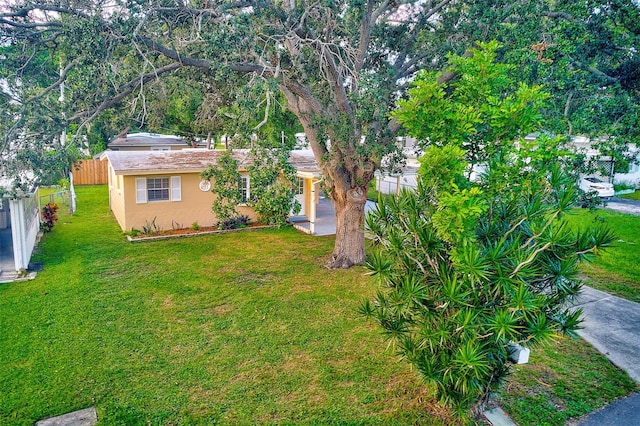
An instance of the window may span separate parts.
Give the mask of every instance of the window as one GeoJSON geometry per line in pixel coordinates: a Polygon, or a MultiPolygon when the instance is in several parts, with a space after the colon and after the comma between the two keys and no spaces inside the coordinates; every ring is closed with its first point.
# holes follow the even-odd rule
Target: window
{"type": "Polygon", "coordinates": [[[154,201],[169,201],[169,180],[168,176],[163,178],[147,178],[147,199],[149,202],[154,201]]]}
{"type": "Polygon", "coordinates": [[[245,203],[250,200],[250,189],[249,176],[245,175],[242,175],[241,178],[240,182],[241,194],[241,200],[244,204],[245,203]]]}
{"type": "Polygon", "coordinates": [[[298,183],[296,195],[300,195],[304,194],[304,188],[305,180],[302,178],[298,178],[298,183]]]}
{"type": "Polygon", "coordinates": [[[173,176],[171,177],[147,178],[136,178],[136,202],[138,204],[156,201],[181,201],[181,176],[173,176]]]}

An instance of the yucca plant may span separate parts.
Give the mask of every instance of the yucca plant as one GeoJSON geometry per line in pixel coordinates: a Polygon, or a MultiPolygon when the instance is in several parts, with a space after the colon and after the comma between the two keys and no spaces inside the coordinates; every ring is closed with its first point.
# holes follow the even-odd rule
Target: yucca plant
{"type": "Polygon", "coordinates": [[[605,229],[570,230],[563,219],[578,198],[573,186],[556,167],[548,172],[535,172],[539,179],[509,185],[489,196],[480,185],[464,190],[453,186],[447,191],[430,185],[424,175],[415,192],[404,191],[394,200],[380,199],[378,207],[368,215],[367,224],[375,242],[366,267],[378,278],[380,288],[376,297],[363,303],[360,311],[375,320],[401,356],[414,365],[426,381],[436,385],[440,399],[462,410],[481,406],[490,392],[508,373],[509,346],[517,343],[526,347],[547,342],[559,333],[573,334],[579,325],[581,310],[571,308],[570,303],[583,285],[578,278],[577,263],[615,240],[613,234],[605,229]]]}
{"type": "Polygon", "coordinates": [[[375,298],[363,302],[360,311],[377,322],[399,355],[414,365],[425,381],[435,386],[440,399],[460,410],[479,409],[491,391],[508,373],[509,347],[515,343],[527,347],[547,342],[559,333],[573,334],[579,326],[581,310],[571,308],[571,302],[579,292],[582,284],[578,277],[578,263],[615,241],[608,229],[571,230],[564,220],[578,200],[575,179],[565,166],[566,153],[559,149],[561,139],[539,136],[533,143],[519,136],[528,134],[540,116],[538,109],[547,96],[539,88],[513,84],[506,76],[506,68],[494,63],[496,44],[483,45],[469,58],[454,57],[452,71],[460,77],[445,88],[437,83],[437,75],[423,75],[395,115],[415,136],[426,140],[416,191],[403,191],[398,197],[380,199],[377,208],[368,215],[366,223],[374,248],[368,259],[367,267],[378,280],[380,288],[375,298]],[[480,161],[485,171],[478,180],[470,180],[469,162],[480,161]]]}

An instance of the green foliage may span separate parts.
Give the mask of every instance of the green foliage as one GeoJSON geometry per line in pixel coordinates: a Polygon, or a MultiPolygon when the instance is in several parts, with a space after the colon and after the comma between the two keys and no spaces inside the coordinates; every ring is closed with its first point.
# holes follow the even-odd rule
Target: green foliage
{"type": "Polygon", "coordinates": [[[626,157],[628,144],[640,141],[639,100],[640,76],[636,48],[639,42],[640,8],[631,1],[548,1],[515,3],[505,0],[478,0],[471,2],[458,29],[472,40],[496,38],[505,46],[498,52],[500,60],[514,65],[509,74],[532,84],[543,84],[552,95],[544,112],[547,130],[556,134],[583,135],[606,138],[616,157],[626,157]]]}
{"type": "Polygon", "coordinates": [[[46,204],[43,208],[41,213],[42,217],[41,228],[44,232],[50,232],[53,228],[55,224],[58,220],[57,212],[59,207],[56,203],[51,202],[46,204]]]}
{"type": "MultiPolygon", "coordinates": [[[[515,93],[502,92],[501,102],[490,98],[507,80],[505,67],[488,63],[495,56],[479,53],[470,58],[452,58],[461,76],[440,95],[438,103],[445,108],[449,99],[459,112],[467,101],[477,106],[481,118],[468,127],[468,117],[457,112],[446,117],[453,136],[448,138],[437,110],[409,119],[417,104],[410,99],[402,104],[396,116],[409,123],[415,133],[442,132],[442,139],[433,139],[423,158],[416,192],[403,191],[397,198],[381,199],[377,208],[367,218],[367,226],[373,237],[375,253],[369,257],[367,267],[378,280],[380,289],[372,301],[365,301],[360,311],[377,322],[399,355],[415,366],[425,381],[436,386],[440,399],[463,411],[481,404],[508,372],[508,348],[514,342],[528,347],[546,343],[558,333],[573,334],[578,327],[581,311],[567,308],[582,286],[578,273],[578,263],[614,242],[615,236],[605,228],[571,229],[565,219],[578,198],[574,177],[565,172],[566,157],[559,139],[542,138],[534,144],[515,138],[540,119],[534,105],[541,105],[546,95],[537,88],[522,98],[522,86],[516,86],[515,93]],[[461,149],[479,151],[491,141],[490,154],[483,157],[486,170],[476,183],[461,175],[467,164],[461,149]],[[477,78],[479,62],[487,79],[477,78]],[[447,165],[446,170],[437,170],[437,164],[447,165]]],[[[429,92],[438,87],[425,80],[420,87],[429,92]]],[[[417,85],[412,94],[422,99],[429,98],[429,94],[418,93],[417,85]]],[[[493,52],[497,45],[491,44],[480,48],[493,52]]]]}
{"type": "Polygon", "coordinates": [[[398,108],[392,114],[404,127],[409,135],[417,138],[423,146],[455,145],[465,149],[468,162],[474,165],[485,161],[498,152],[505,141],[511,141],[517,137],[524,137],[538,127],[542,118],[541,110],[548,96],[540,86],[530,86],[523,83],[516,84],[507,74],[509,66],[495,62],[499,44],[494,41],[480,44],[472,51],[472,58],[450,55],[447,72],[454,73],[458,76],[453,82],[444,84],[437,81],[444,73],[421,72],[409,91],[409,97],[398,102],[398,108]]]}
{"type": "Polygon", "coordinates": [[[225,220],[219,221],[217,225],[219,229],[224,230],[244,228],[250,224],[250,218],[245,215],[238,215],[231,218],[225,220]]]}
{"type": "Polygon", "coordinates": [[[212,206],[212,211],[218,220],[223,222],[235,217],[238,215],[237,206],[242,202],[241,175],[238,169],[238,162],[233,156],[231,151],[225,151],[218,159],[216,163],[201,173],[202,178],[208,180],[212,180],[212,186],[211,190],[216,196],[212,206]]]}
{"type": "MultiPolygon", "coordinates": [[[[142,233],[145,235],[152,235],[157,233],[161,231],[160,227],[156,224],[156,217],[154,217],[151,221],[145,220],[145,223],[142,228],[142,233]]],[[[133,233],[133,228],[132,231],[133,233]]]]}
{"type": "Polygon", "coordinates": [[[296,213],[300,211],[300,206],[295,197],[297,182],[296,169],[289,163],[289,152],[285,149],[267,149],[258,147],[251,150],[252,164],[249,169],[251,188],[251,204],[260,216],[260,221],[266,224],[282,226],[286,224],[286,220],[291,212],[296,213]]]}

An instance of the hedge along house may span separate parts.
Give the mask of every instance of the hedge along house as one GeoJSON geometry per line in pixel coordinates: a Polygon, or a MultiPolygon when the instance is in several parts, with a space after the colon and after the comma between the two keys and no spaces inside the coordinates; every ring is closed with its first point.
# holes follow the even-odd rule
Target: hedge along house
{"type": "Polygon", "coordinates": [[[26,192],[6,193],[0,197],[0,281],[14,278],[16,273],[28,269],[31,256],[37,243],[40,226],[38,202],[36,196],[36,191],[26,192]]]}
{"type": "MultiPolygon", "coordinates": [[[[215,164],[225,151],[201,149],[184,149],[172,151],[105,151],[100,158],[108,162],[109,200],[110,208],[123,231],[138,230],[154,225],[161,230],[187,228],[196,223],[200,226],[212,226],[218,222],[211,210],[215,196],[211,191],[211,182],[202,180],[200,174],[211,165],[215,164]]],[[[298,199],[302,207],[301,215],[314,217],[319,198],[315,189],[320,178],[320,172],[310,152],[294,151],[291,156],[291,162],[298,171],[298,199]]],[[[233,150],[233,157],[238,161],[243,187],[243,197],[250,198],[251,186],[248,169],[251,164],[247,150],[233,150]]],[[[254,221],[259,219],[254,210],[246,205],[240,205],[237,210],[241,214],[247,215],[254,221]]]]}

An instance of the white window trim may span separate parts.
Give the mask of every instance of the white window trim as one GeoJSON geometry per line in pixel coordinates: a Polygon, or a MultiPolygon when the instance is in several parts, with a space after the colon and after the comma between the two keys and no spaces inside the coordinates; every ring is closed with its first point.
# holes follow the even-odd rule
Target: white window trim
{"type": "Polygon", "coordinates": [[[182,201],[181,196],[181,176],[169,176],[169,200],[158,200],[150,201],[148,200],[147,179],[153,179],[162,178],[168,176],[162,176],[158,177],[154,176],[152,177],[143,177],[135,179],[136,189],[136,204],[145,204],[151,202],[155,203],[158,202],[178,202],[182,201]]]}
{"type": "MultiPolygon", "coordinates": [[[[245,200],[241,200],[241,201],[238,206],[247,206],[251,198],[250,187],[250,176],[247,174],[241,174],[241,183],[245,181],[246,179],[246,195],[245,200]]],[[[240,188],[242,192],[244,189],[244,185],[243,184],[240,188]]]]}
{"type": "Polygon", "coordinates": [[[148,202],[147,197],[147,179],[146,177],[144,178],[137,178],[135,179],[136,185],[136,204],[144,204],[148,202]]]}
{"type": "Polygon", "coordinates": [[[179,176],[171,176],[170,181],[170,201],[174,202],[178,202],[181,201],[181,177],[179,176]]]}

